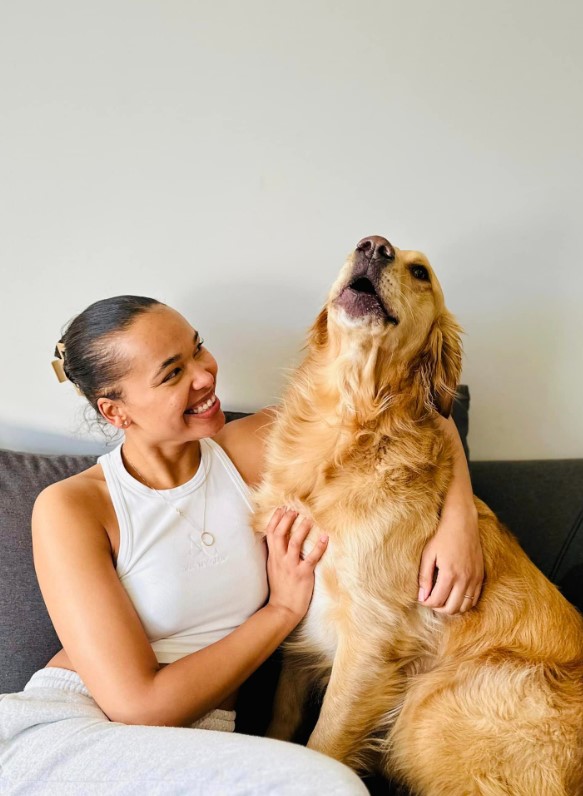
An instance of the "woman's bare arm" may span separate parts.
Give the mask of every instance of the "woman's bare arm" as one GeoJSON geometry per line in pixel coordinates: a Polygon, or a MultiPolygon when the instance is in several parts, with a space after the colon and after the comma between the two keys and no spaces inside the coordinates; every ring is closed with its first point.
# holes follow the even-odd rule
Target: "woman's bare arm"
{"type": "MultiPolygon", "coordinates": [[[[274,651],[300,620],[307,609],[313,586],[313,569],[323,552],[326,544],[319,545],[307,567],[286,541],[287,569],[272,588],[270,602],[229,635],[204,649],[160,668],[136,612],[115,571],[108,534],[91,511],[91,495],[71,479],[46,488],[38,498],[33,513],[33,550],[38,579],[50,616],[69,659],[100,706],[110,719],[130,724],[187,725],[218,705],[230,694],[274,651]]],[[[267,538],[287,539],[296,515],[284,513],[270,522],[267,538]]],[[[298,535],[307,534],[310,526],[306,524],[298,527],[298,535]]],[[[270,557],[281,559],[281,546],[273,553],[270,545],[270,557]]]]}
{"type": "Polygon", "coordinates": [[[462,443],[453,420],[440,417],[439,421],[452,444],[454,456],[452,481],[444,503],[437,531],[427,544],[422,555],[419,576],[419,599],[426,606],[450,615],[477,605],[484,576],[484,566],[478,526],[477,511],[474,501],[469,471],[462,443]]]}

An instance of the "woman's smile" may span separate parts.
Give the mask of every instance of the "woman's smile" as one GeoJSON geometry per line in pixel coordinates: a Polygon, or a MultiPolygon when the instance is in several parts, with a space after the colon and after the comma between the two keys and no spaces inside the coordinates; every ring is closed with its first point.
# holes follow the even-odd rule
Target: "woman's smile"
{"type": "Polygon", "coordinates": [[[205,419],[211,417],[219,411],[220,407],[220,402],[214,391],[205,400],[194,405],[187,409],[184,413],[185,416],[191,416],[205,419]]]}

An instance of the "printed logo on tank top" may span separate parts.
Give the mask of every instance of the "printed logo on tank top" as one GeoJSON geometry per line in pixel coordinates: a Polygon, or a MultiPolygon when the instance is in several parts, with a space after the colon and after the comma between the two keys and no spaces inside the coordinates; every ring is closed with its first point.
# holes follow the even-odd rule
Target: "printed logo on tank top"
{"type": "Polygon", "coordinates": [[[228,560],[228,556],[222,554],[214,548],[205,548],[200,538],[193,534],[188,534],[189,548],[183,570],[188,571],[216,566],[225,562],[228,560]]]}

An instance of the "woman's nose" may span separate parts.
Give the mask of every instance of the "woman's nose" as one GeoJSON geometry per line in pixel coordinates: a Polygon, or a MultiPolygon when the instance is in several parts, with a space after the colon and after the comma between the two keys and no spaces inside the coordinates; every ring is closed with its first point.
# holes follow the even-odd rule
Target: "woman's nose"
{"type": "Polygon", "coordinates": [[[199,363],[194,361],[193,365],[193,369],[191,373],[191,381],[194,389],[198,390],[214,385],[214,377],[213,373],[199,363]]]}

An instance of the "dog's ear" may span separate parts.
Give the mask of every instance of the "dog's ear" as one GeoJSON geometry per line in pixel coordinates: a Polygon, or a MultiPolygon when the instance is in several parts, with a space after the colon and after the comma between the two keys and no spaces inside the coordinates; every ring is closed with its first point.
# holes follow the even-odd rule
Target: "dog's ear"
{"type": "Polygon", "coordinates": [[[444,417],[450,416],[462,367],[462,349],[461,336],[462,330],[454,318],[448,311],[444,311],[435,321],[421,355],[418,371],[421,383],[419,384],[425,405],[433,406],[444,417]]]}
{"type": "Polygon", "coordinates": [[[318,350],[324,347],[328,341],[328,329],[327,324],[328,316],[327,307],[325,306],[320,312],[308,333],[308,345],[314,349],[318,350]]]}

